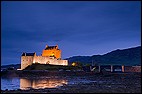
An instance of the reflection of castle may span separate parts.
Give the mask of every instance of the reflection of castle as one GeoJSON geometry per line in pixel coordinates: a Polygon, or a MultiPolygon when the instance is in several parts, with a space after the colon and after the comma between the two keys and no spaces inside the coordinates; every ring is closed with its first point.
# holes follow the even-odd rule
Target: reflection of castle
{"type": "Polygon", "coordinates": [[[28,66],[33,64],[34,63],[46,64],[61,65],[68,65],[68,61],[66,60],[61,60],[61,51],[62,50],[58,49],[58,45],[54,46],[47,46],[46,44],[46,47],[43,51],[41,56],[37,56],[36,53],[23,53],[21,57],[21,68],[22,70],[26,68],[28,66]]]}
{"type": "Polygon", "coordinates": [[[41,80],[35,79],[22,79],[24,78],[20,79],[20,89],[25,89],[32,88],[36,89],[43,88],[56,88],[58,86],[62,86],[63,84],[67,84],[67,80],[61,79],[39,79],[41,80]]]}

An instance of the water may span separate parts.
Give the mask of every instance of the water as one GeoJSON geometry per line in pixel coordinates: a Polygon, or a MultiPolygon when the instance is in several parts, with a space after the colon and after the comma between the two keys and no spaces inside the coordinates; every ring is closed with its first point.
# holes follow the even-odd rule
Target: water
{"type": "Polygon", "coordinates": [[[18,78],[1,78],[1,90],[3,90],[7,89],[12,90],[19,89],[20,85],[20,79],[18,78]]]}
{"type": "Polygon", "coordinates": [[[1,90],[6,90],[4,89],[13,90],[20,89],[24,90],[32,88],[36,89],[45,88],[56,88],[60,87],[64,85],[70,85],[74,84],[85,83],[95,82],[97,81],[92,81],[88,79],[80,77],[72,77],[68,76],[64,77],[55,76],[52,76],[48,77],[29,77],[31,78],[27,77],[22,78],[18,77],[12,77],[8,78],[4,77],[1,78],[1,90]]]}
{"type": "Polygon", "coordinates": [[[1,90],[5,90],[6,89],[11,90],[15,90],[20,89],[24,90],[33,88],[34,89],[55,88],[59,88],[55,90],[60,90],[76,92],[91,92],[89,93],[96,92],[111,92],[109,93],[115,92],[119,93],[120,92],[126,92],[128,93],[133,92],[131,93],[137,92],[141,92],[141,74],[131,74],[124,73],[126,74],[117,73],[119,74],[109,75],[91,75],[93,74],[87,75],[80,75],[82,76],[77,75],[73,76],[69,75],[59,75],[61,76],[55,75],[36,77],[15,77],[11,76],[5,77],[1,77],[1,90]]]}

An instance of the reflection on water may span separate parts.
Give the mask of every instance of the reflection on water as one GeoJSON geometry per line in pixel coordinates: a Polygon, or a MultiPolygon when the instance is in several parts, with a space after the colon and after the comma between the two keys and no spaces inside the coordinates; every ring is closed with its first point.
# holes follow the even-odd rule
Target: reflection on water
{"type": "MultiPolygon", "coordinates": [[[[16,77],[1,77],[1,90],[5,90],[6,89],[10,90],[23,89],[28,89],[32,88],[36,89],[43,88],[59,88],[59,90],[61,85],[66,84],[68,86],[74,86],[74,85],[78,86],[83,85],[81,86],[86,86],[88,87],[90,85],[96,87],[104,86],[108,88],[106,89],[117,86],[116,88],[118,88],[124,86],[124,88],[125,88],[131,84],[131,86],[136,86],[136,88],[140,88],[140,82],[141,76],[139,75],[122,75],[118,74],[120,75],[109,76],[103,75],[86,76],[51,76],[33,77],[26,77],[22,78],[16,77]],[[134,81],[131,81],[132,80],[134,81]]],[[[62,89],[66,89],[66,87],[61,87],[62,89]]]]}
{"type": "Polygon", "coordinates": [[[48,79],[27,79],[24,78],[20,79],[20,89],[25,89],[32,88],[36,89],[43,88],[55,88],[59,86],[62,86],[63,84],[67,84],[67,80],[63,79],[50,79],[52,78],[48,79]]]}
{"type": "Polygon", "coordinates": [[[98,82],[98,83],[102,82],[102,81],[98,79],[98,81],[95,79],[91,80],[87,78],[89,77],[83,76],[85,77],[80,76],[82,77],[64,76],[65,77],[61,76],[44,76],[46,77],[42,76],[44,77],[33,77],[17,78],[1,78],[1,89],[3,90],[7,89],[11,90],[22,89],[26,90],[25,89],[35,88],[33,89],[46,88],[60,88],[58,87],[65,85],[63,84],[70,85],[79,84],[94,83],[98,82]]]}
{"type": "Polygon", "coordinates": [[[36,89],[43,88],[57,88],[65,84],[68,84],[68,80],[64,77],[65,78],[61,77],[41,77],[33,78],[35,77],[30,78],[32,77],[28,78],[29,77],[25,78],[21,78],[17,77],[11,78],[1,77],[1,90],[5,90],[6,89],[10,90],[23,89],[28,89],[32,88],[36,89]]]}

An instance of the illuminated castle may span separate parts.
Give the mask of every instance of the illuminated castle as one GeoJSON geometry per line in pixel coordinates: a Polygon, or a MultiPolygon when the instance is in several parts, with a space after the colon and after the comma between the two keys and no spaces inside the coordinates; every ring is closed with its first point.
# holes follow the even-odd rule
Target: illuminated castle
{"type": "Polygon", "coordinates": [[[50,46],[46,45],[46,47],[43,51],[41,56],[37,56],[36,53],[23,53],[21,57],[21,70],[25,69],[26,67],[33,64],[34,63],[44,64],[59,65],[68,65],[68,61],[66,60],[61,60],[61,51],[58,47],[58,45],[54,46],[50,46]]]}

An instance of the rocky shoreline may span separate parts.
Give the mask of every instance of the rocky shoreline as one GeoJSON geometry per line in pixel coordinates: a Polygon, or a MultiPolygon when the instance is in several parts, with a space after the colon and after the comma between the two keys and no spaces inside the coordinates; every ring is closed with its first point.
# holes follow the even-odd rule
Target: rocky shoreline
{"type": "MultiPolygon", "coordinates": [[[[81,79],[81,77],[85,78],[84,77],[93,81],[95,82],[85,83],[80,83],[69,85],[71,84],[66,84],[60,87],[56,88],[50,88],[38,89],[34,89],[32,88],[28,90],[20,90],[22,89],[14,90],[1,90],[1,93],[141,93],[141,73],[115,73],[117,74],[106,75],[102,74],[96,75],[91,75],[91,74],[80,76],[81,79]],[[101,81],[99,80],[106,81],[103,83],[98,81],[101,81]]],[[[78,77],[78,75],[75,76],[78,77]]],[[[71,75],[70,77],[72,77],[71,75]]]]}

